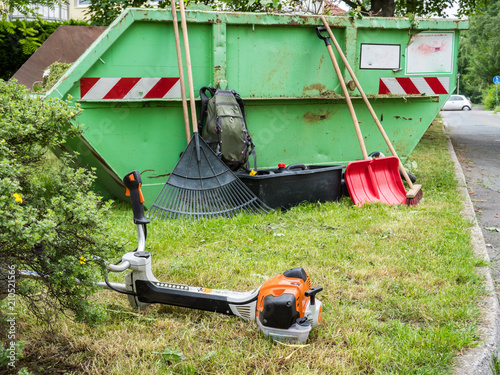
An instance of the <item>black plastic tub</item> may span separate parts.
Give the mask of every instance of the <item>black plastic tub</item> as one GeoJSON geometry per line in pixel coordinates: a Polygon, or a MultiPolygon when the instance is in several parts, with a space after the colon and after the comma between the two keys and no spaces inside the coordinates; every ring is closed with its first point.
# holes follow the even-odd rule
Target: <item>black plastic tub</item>
{"type": "Polygon", "coordinates": [[[259,170],[257,174],[252,176],[247,171],[242,171],[236,172],[237,177],[257,196],[266,204],[272,208],[280,208],[287,209],[303,202],[319,202],[334,201],[338,200],[342,193],[342,172],[345,166],[320,166],[296,164],[283,168],[259,170]]]}

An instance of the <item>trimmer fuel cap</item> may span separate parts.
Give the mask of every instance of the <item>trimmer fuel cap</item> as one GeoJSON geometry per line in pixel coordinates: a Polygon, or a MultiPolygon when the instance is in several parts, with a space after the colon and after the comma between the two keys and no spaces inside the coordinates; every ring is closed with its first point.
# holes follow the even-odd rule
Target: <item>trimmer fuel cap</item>
{"type": "Polygon", "coordinates": [[[310,326],[311,324],[311,323],[307,318],[303,317],[302,318],[298,318],[296,321],[296,324],[302,326],[310,326]]]}

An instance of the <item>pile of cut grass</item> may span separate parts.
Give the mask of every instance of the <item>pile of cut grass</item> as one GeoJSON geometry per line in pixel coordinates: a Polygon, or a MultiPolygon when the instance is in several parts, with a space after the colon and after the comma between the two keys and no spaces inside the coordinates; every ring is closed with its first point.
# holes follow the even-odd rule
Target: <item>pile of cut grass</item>
{"type": "MultiPolygon", "coordinates": [[[[317,330],[312,331],[307,345],[296,346],[276,343],[264,338],[254,323],[213,313],[156,305],[139,312],[131,310],[125,297],[105,290],[93,297],[97,303],[106,303],[110,319],[93,328],[59,317],[54,334],[38,323],[25,318],[17,329],[26,341],[25,358],[18,365],[28,367],[35,373],[52,373],[57,370],[66,370],[68,374],[389,374],[440,374],[448,372],[457,353],[477,343],[479,311],[477,302],[483,291],[482,279],[474,270],[481,263],[473,254],[468,230],[471,224],[461,217],[462,205],[440,123],[430,127],[410,159],[419,163],[415,172],[423,186],[424,196],[419,205],[414,207],[371,204],[358,208],[346,197],[335,203],[302,205],[285,212],[277,211],[265,216],[242,215],[232,219],[215,219],[198,221],[154,221],[148,228],[147,250],[153,254],[153,271],[158,280],[241,291],[251,290],[269,278],[293,267],[302,266],[311,276],[313,286],[322,286],[325,290],[317,296],[324,304],[323,320],[317,330]]],[[[118,233],[130,242],[129,251],[135,247],[135,230],[128,205],[118,205],[109,219],[118,233]]],[[[124,282],[117,275],[112,281],[124,282]]]]}

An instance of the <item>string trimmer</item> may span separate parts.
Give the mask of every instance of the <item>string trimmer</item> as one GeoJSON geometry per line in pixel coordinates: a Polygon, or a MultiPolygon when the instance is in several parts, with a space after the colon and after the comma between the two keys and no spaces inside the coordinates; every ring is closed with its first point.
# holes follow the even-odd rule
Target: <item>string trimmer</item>
{"type": "Polygon", "coordinates": [[[133,213],[138,235],[138,246],[136,250],[125,254],[119,263],[107,267],[112,272],[132,271],[125,276],[125,284],[110,283],[106,280],[107,286],[118,292],[127,294],[130,304],[135,308],[142,308],[153,303],[159,303],[221,313],[228,315],[235,315],[247,320],[255,320],[265,335],[277,340],[305,342],[311,330],[320,323],[322,312],[322,303],[314,297],[324,288],[320,287],[311,288],[310,276],[300,267],[291,269],[269,280],[257,289],[247,292],[239,292],[176,284],[157,280],[151,271],[151,255],[145,251],[146,237],[146,227],[149,222],[145,216],[141,189],[141,177],[136,170],[124,176],[124,182],[131,200],[133,213]]]}
{"type": "MultiPolygon", "coordinates": [[[[143,197],[141,190],[141,178],[137,170],[125,175],[124,182],[131,200],[134,222],[137,226],[138,244],[136,250],[124,254],[119,262],[107,265],[108,271],[117,272],[130,271],[125,277],[125,284],[106,281],[97,283],[98,286],[106,288],[128,295],[129,302],[132,307],[140,309],[154,303],[159,303],[238,316],[246,320],[254,320],[265,335],[279,341],[306,342],[312,328],[317,327],[321,320],[322,312],[322,303],[316,299],[316,294],[322,291],[322,287],[311,288],[310,276],[300,267],[291,269],[267,281],[259,287],[249,292],[239,292],[191,286],[156,280],[151,270],[151,255],[145,250],[148,219],[144,215],[143,197]]],[[[6,297],[8,271],[0,267],[0,300],[6,297]]],[[[39,278],[44,277],[32,271],[19,271],[18,278],[39,278]]]]}

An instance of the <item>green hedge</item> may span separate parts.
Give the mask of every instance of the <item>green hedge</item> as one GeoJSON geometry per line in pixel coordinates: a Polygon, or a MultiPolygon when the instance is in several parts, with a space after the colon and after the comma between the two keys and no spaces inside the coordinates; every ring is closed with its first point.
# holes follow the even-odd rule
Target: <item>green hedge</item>
{"type": "Polygon", "coordinates": [[[485,109],[488,110],[494,110],[498,103],[497,102],[497,89],[495,84],[490,84],[483,92],[483,104],[485,109]]]}
{"type": "Polygon", "coordinates": [[[7,80],[11,78],[15,73],[46,39],[61,25],[79,25],[88,26],[87,22],[74,20],[62,22],[25,21],[17,21],[12,22],[0,21],[0,79],[7,80]]]}

